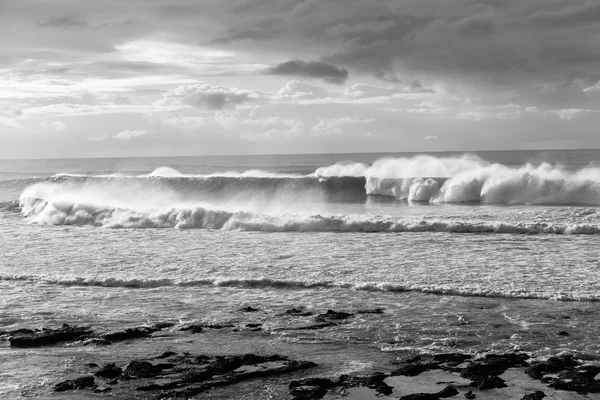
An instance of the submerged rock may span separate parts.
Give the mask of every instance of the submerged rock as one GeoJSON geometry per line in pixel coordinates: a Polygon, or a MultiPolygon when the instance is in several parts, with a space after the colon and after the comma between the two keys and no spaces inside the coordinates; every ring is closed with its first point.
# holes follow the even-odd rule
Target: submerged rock
{"type": "Polygon", "coordinates": [[[325,313],[319,314],[316,317],[320,319],[337,320],[341,320],[346,319],[354,315],[355,314],[344,312],[340,312],[331,310],[327,310],[325,313]]]}
{"type": "Polygon", "coordinates": [[[313,315],[313,312],[309,311],[307,311],[297,308],[291,308],[293,309],[289,309],[284,312],[284,315],[303,316],[309,316],[313,315]]]}
{"type": "Polygon", "coordinates": [[[88,327],[78,327],[65,324],[61,327],[56,329],[44,329],[40,331],[29,332],[16,334],[16,335],[9,338],[10,345],[13,347],[27,348],[45,346],[63,342],[68,342],[80,340],[87,338],[93,335],[93,331],[88,327]]]}
{"type": "Polygon", "coordinates": [[[104,380],[104,385],[97,386],[92,375],[62,382],[55,385],[55,390],[60,391],[79,389],[88,389],[98,393],[112,390],[107,385],[112,385],[113,389],[135,398],[134,391],[151,393],[152,398],[164,398],[191,397],[219,386],[229,386],[248,379],[279,375],[315,367],[313,362],[289,360],[286,356],[272,355],[265,356],[253,354],[218,356],[195,355],[184,353],[180,355],[173,352],[167,352],[148,360],[142,359],[130,361],[124,371],[114,363],[107,364],[98,370],[95,375],[104,380]],[[161,364],[151,360],[162,360],[161,364]]]}
{"type": "Polygon", "coordinates": [[[121,367],[117,367],[115,363],[110,363],[105,365],[100,369],[94,373],[94,375],[99,377],[106,378],[115,378],[119,376],[120,376],[123,371],[121,367]]]}
{"type": "Polygon", "coordinates": [[[439,399],[452,397],[460,393],[452,386],[448,386],[436,393],[420,393],[412,394],[400,397],[400,400],[439,400],[439,399]]]}
{"type": "Polygon", "coordinates": [[[260,309],[254,308],[250,306],[248,306],[240,309],[240,311],[245,312],[256,312],[260,311],[260,309]]]}
{"type": "Polygon", "coordinates": [[[161,330],[161,328],[155,327],[138,327],[134,328],[130,328],[120,331],[104,334],[100,338],[111,342],[115,342],[148,337],[153,333],[157,331],[161,330]]]}
{"type": "Polygon", "coordinates": [[[83,389],[92,389],[96,387],[94,377],[92,376],[84,376],[71,380],[67,380],[59,383],[54,386],[54,391],[60,392],[63,391],[83,389]]]}
{"type": "Polygon", "coordinates": [[[540,400],[547,396],[545,394],[545,393],[541,391],[536,391],[536,392],[528,394],[522,397],[521,400],[540,400]]]}

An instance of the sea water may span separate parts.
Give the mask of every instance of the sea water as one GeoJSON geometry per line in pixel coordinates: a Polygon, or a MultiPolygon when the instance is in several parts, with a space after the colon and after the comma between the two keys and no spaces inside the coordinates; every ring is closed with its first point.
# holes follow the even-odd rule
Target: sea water
{"type": "MultiPolygon", "coordinates": [[[[482,152],[475,154],[352,154],[0,161],[0,330],[53,327],[66,323],[108,331],[162,321],[177,323],[154,339],[104,347],[74,346],[21,350],[0,342],[0,398],[60,398],[50,390],[55,382],[82,373],[86,362],[121,362],[170,350],[213,354],[276,353],[316,362],[322,375],[382,370],[395,358],[424,352],[524,350],[537,357],[569,350],[593,359],[600,358],[600,245],[600,151],[482,152]],[[290,317],[283,313],[293,307],[320,312],[383,309],[383,314],[358,314],[343,324],[318,330],[287,331],[281,328],[309,323],[310,317],[290,317]],[[263,323],[262,332],[207,332],[192,338],[178,334],[182,324],[201,322],[263,323]],[[261,311],[241,314],[239,308],[250,305],[261,311]]],[[[245,384],[246,398],[283,398],[286,387],[279,381],[264,380],[245,384]]],[[[231,391],[211,393],[212,398],[232,398],[231,391]]]]}

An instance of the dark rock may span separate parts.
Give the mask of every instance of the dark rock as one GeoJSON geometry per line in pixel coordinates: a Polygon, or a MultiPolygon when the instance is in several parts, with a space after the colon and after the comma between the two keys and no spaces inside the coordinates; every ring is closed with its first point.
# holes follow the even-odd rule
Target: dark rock
{"type": "Polygon", "coordinates": [[[260,323],[248,323],[250,324],[246,324],[245,327],[250,328],[259,328],[263,325],[260,323]]]}
{"type": "Polygon", "coordinates": [[[557,332],[557,335],[562,336],[569,336],[569,333],[568,332],[563,330],[564,331],[561,331],[557,332]]]}
{"type": "Polygon", "coordinates": [[[110,341],[105,339],[97,338],[89,338],[91,339],[86,339],[83,343],[83,345],[87,346],[91,345],[95,345],[104,346],[111,345],[113,342],[110,341]]]}
{"type": "Polygon", "coordinates": [[[497,376],[490,376],[492,377],[482,378],[473,381],[469,386],[475,387],[481,390],[487,390],[497,388],[502,388],[507,387],[504,380],[497,376]]]}
{"type": "Polygon", "coordinates": [[[309,316],[313,315],[313,312],[309,311],[305,311],[301,309],[295,308],[291,308],[293,309],[289,309],[284,312],[285,315],[304,316],[309,316]]]}
{"type": "Polygon", "coordinates": [[[374,390],[379,393],[384,395],[388,395],[393,392],[393,388],[386,384],[384,381],[388,376],[388,375],[381,373],[375,373],[371,375],[361,376],[357,376],[341,375],[337,383],[337,386],[341,386],[346,388],[351,387],[367,387],[374,390]]]}
{"type": "Polygon", "coordinates": [[[189,331],[192,333],[201,333],[203,330],[203,326],[201,325],[190,325],[183,327],[179,330],[182,331],[189,331]]]}
{"type": "Polygon", "coordinates": [[[520,367],[526,365],[525,361],[530,357],[523,353],[510,353],[501,355],[491,354],[488,355],[483,359],[472,363],[462,370],[460,376],[473,381],[482,381],[491,376],[498,376],[505,372],[508,368],[515,367],[520,367]]]}
{"type": "Polygon", "coordinates": [[[248,306],[240,309],[240,311],[245,312],[255,312],[260,311],[259,309],[251,307],[252,306],[248,306]]]}
{"type": "Polygon", "coordinates": [[[194,383],[203,382],[208,380],[212,378],[215,374],[215,370],[209,367],[203,370],[190,370],[184,373],[180,380],[183,382],[190,383],[194,383]]]}
{"type": "Polygon", "coordinates": [[[143,378],[154,377],[161,371],[149,362],[145,361],[133,360],[127,366],[124,373],[129,377],[138,378],[143,378]]]}
{"type": "Polygon", "coordinates": [[[476,395],[471,391],[469,391],[464,395],[467,399],[471,400],[476,398],[476,395]]]}
{"type": "Polygon", "coordinates": [[[166,329],[164,328],[169,328],[175,326],[175,324],[170,322],[160,322],[153,325],[152,324],[152,328],[159,330],[166,329]]]}
{"type": "Polygon", "coordinates": [[[93,363],[90,363],[86,364],[87,367],[92,368],[98,368],[99,366],[98,364],[91,362],[93,363]]]}
{"type": "Polygon", "coordinates": [[[577,363],[570,354],[566,356],[558,357],[550,357],[548,360],[540,362],[534,362],[525,370],[525,374],[534,379],[541,379],[546,374],[559,372],[576,366],[577,363]]]}
{"type": "Polygon", "coordinates": [[[383,314],[385,310],[384,308],[377,308],[373,309],[367,309],[357,310],[356,313],[359,314],[383,314]]]}
{"type": "Polygon", "coordinates": [[[137,327],[135,328],[129,328],[122,331],[119,331],[102,335],[101,338],[110,342],[115,342],[128,340],[133,339],[144,338],[161,329],[153,327],[137,327]]]}
{"type": "Polygon", "coordinates": [[[317,318],[323,319],[334,320],[339,320],[346,319],[354,315],[354,314],[350,313],[333,311],[334,310],[327,310],[326,312],[321,314],[317,315],[317,318]]]}
{"type": "Polygon", "coordinates": [[[61,342],[70,342],[85,339],[93,334],[92,330],[88,327],[76,327],[65,324],[61,328],[55,329],[45,329],[40,332],[18,334],[9,338],[10,345],[13,347],[17,347],[24,348],[45,346],[55,344],[61,342]]]}
{"type": "Polygon", "coordinates": [[[541,391],[536,391],[536,392],[528,394],[522,397],[521,400],[540,400],[547,396],[545,394],[545,393],[541,391]]]}
{"type": "Polygon", "coordinates": [[[438,364],[430,364],[415,363],[411,364],[407,364],[391,373],[392,376],[404,376],[413,377],[418,375],[428,370],[436,368],[438,364]]]}
{"type": "Polygon", "coordinates": [[[455,353],[451,353],[447,354],[437,354],[433,356],[433,361],[443,363],[461,363],[471,358],[471,356],[470,355],[455,353]]]}
{"type": "Polygon", "coordinates": [[[435,394],[427,393],[417,393],[413,394],[407,395],[400,397],[400,400],[437,400],[441,399],[435,394]]]}
{"type": "Polygon", "coordinates": [[[452,386],[448,386],[439,392],[435,393],[419,393],[403,396],[399,399],[410,400],[438,400],[442,398],[446,398],[455,396],[460,393],[452,386]]]}
{"type": "Polygon", "coordinates": [[[323,329],[327,327],[335,326],[338,325],[332,322],[322,322],[324,323],[319,323],[315,324],[299,326],[282,327],[274,328],[271,330],[274,332],[278,331],[291,330],[293,331],[298,330],[316,330],[323,329]]]}
{"type": "Polygon", "coordinates": [[[216,330],[227,328],[232,328],[236,325],[230,324],[204,324],[202,325],[204,328],[211,329],[218,329],[216,330]]]}
{"type": "Polygon", "coordinates": [[[59,383],[54,386],[54,391],[62,391],[84,389],[90,389],[96,387],[94,377],[92,376],[83,376],[72,380],[67,380],[59,383]]]}
{"type": "Polygon", "coordinates": [[[114,363],[110,363],[105,365],[93,375],[104,378],[115,378],[119,376],[122,372],[123,370],[114,363]]]}
{"type": "Polygon", "coordinates": [[[308,385],[306,386],[298,386],[289,388],[289,392],[293,399],[294,400],[305,400],[320,399],[324,397],[327,393],[327,389],[319,386],[312,386],[308,385]]]}
{"type": "Polygon", "coordinates": [[[170,351],[168,351],[156,357],[156,359],[164,359],[172,356],[177,355],[177,353],[170,351]]]}
{"type": "Polygon", "coordinates": [[[0,336],[6,336],[25,335],[32,335],[40,332],[40,330],[38,329],[21,328],[11,331],[0,331],[0,336]]]}
{"type": "Polygon", "coordinates": [[[458,390],[452,386],[447,386],[439,392],[437,393],[438,397],[443,398],[447,398],[452,397],[458,394],[459,394],[458,390]]]}

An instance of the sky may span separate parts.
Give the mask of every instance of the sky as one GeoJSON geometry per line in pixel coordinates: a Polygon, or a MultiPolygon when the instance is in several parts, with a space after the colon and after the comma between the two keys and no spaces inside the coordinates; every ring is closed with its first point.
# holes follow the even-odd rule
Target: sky
{"type": "Polygon", "coordinates": [[[356,152],[453,151],[526,149],[600,148],[600,2],[593,0],[107,0],[0,0],[0,158],[32,158],[356,152]]]}

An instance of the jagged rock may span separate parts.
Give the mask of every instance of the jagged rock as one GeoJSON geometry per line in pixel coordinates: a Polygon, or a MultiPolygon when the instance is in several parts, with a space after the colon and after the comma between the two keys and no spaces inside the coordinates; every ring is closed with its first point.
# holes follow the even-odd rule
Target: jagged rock
{"type": "Polygon", "coordinates": [[[289,383],[288,389],[294,400],[300,400],[321,399],[326,394],[328,390],[336,386],[336,383],[329,379],[323,378],[308,378],[301,380],[296,380],[289,383]]]}
{"type": "Polygon", "coordinates": [[[462,370],[460,376],[466,379],[479,382],[484,381],[491,376],[498,376],[505,372],[508,368],[527,365],[524,362],[530,357],[523,353],[510,353],[501,355],[491,354],[487,355],[484,359],[475,361],[462,370]]]}
{"type": "Polygon", "coordinates": [[[471,391],[467,391],[469,392],[465,393],[464,397],[470,400],[472,400],[476,398],[476,395],[471,391]]]}
{"type": "Polygon", "coordinates": [[[436,368],[439,365],[435,364],[423,364],[419,362],[416,363],[408,364],[401,367],[397,369],[390,374],[393,376],[404,376],[413,377],[418,375],[428,370],[436,368]]]}
{"type": "Polygon", "coordinates": [[[248,306],[240,309],[240,311],[245,312],[255,312],[260,311],[260,309],[254,308],[250,306],[248,306]]]}
{"type": "Polygon", "coordinates": [[[490,376],[492,377],[480,378],[473,381],[469,386],[475,387],[481,390],[487,390],[497,388],[502,388],[507,387],[504,380],[497,376],[490,376]]]}
{"type": "Polygon", "coordinates": [[[169,328],[175,326],[175,323],[167,322],[161,322],[154,324],[152,327],[158,330],[163,330],[161,329],[169,328]]]}
{"type": "Polygon", "coordinates": [[[201,333],[203,330],[203,326],[200,324],[197,324],[193,325],[189,325],[181,328],[180,331],[189,331],[192,333],[201,333]]]}
{"type": "Polygon", "coordinates": [[[356,313],[359,314],[383,314],[385,310],[384,308],[376,308],[372,309],[367,309],[357,310],[356,313]]]}
{"type": "Polygon", "coordinates": [[[270,331],[276,332],[277,331],[292,330],[290,331],[309,330],[317,330],[322,329],[333,326],[334,326],[338,325],[332,322],[323,322],[321,323],[312,324],[308,325],[294,326],[282,327],[274,328],[270,331]]]}
{"type": "Polygon", "coordinates": [[[400,400],[438,400],[442,398],[446,398],[455,396],[460,393],[452,386],[448,386],[439,392],[435,393],[419,393],[407,395],[400,397],[400,400]]]}
{"type": "Polygon", "coordinates": [[[316,317],[320,319],[337,320],[347,319],[348,318],[354,315],[355,314],[350,313],[333,311],[334,310],[327,310],[326,312],[318,315],[316,317]]]}
{"type": "Polygon", "coordinates": [[[541,391],[536,391],[536,392],[528,394],[522,397],[521,400],[540,400],[547,396],[545,394],[545,393],[541,391]]]}
{"type": "Polygon", "coordinates": [[[96,387],[94,377],[92,376],[84,376],[71,380],[67,380],[59,383],[54,386],[54,391],[60,392],[63,391],[83,389],[92,389],[96,387]]]}
{"type": "Polygon", "coordinates": [[[115,378],[119,376],[123,372],[122,368],[118,367],[115,363],[110,363],[105,365],[101,368],[101,369],[94,373],[94,375],[99,377],[106,378],[115,378]]]}
{"type": "Polygon", "coordinates": [[[65,324],[61,327],[56,329],[44,329],[40,331],[21,333],[18,334],[9,338],[10,345],[13,347],[17,347],[24,348],[45,346],[55,344],[61,342],[67,342],[85,339],[93,334],[92,330],[88,327],[76,327],[65,324]]]}
{"type": "Polygon", "coordinates": [[[145,338],[149,336],[160,329],[155,327],[138,327],[134,328],[128,328],[122,331],[113,332],[102,335],[101,338],[110,342],[115,342],[128,340],[132,339],[145,338]]]}
{"type": "Polygon", "coordinates": [[[384,395],[388,395],[393,392],[393,388],[386,384],[384,381],[388,376],[388,375],[381,373],[375,373],[375,374],[363,376],[357,376],[341,375],[337,383],[337,386],[348,387],[355,387],[359,386],[366,387],[373,389],[377,392],[384,395]]]}
{"type": "Polygon", "coordinates": [[[129,377],[140,378],[144,378],[153,377],[157,375],[161,370],[149,362],[145,361],[133,360],[127,366],[124,373],[129,377]]]}
{"type": "Polygon", "coordinates": [[[449,353],[445,354],[437,354],[433,356],[433,361],[443,363],[461,363],[471,358],[471,356],[466,354],[452,353],[449,353]]]}
{"type": "Polygon", "coordinates": [[[540,361],[532,363],[525,371],[525,374],[534,379],[542,379],[545,374],[553,373],[565,370],[576,366],[577,363],[570,354],[566,356],[558,357],[551,357],[545,361],[540,361]]]}

